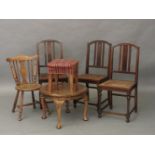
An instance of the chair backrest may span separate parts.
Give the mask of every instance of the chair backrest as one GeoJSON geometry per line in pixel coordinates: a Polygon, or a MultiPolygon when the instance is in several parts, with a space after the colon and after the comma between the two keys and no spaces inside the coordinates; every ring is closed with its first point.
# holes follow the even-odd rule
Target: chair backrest
{"type": "Polygon", "coordinates": [[[129,43],[121,43],[114,46],[113,45],[112,51],[110,63],[111,64],[110,71],[110,77],[111,79],[114,73],[129,74],[134,76],[134,79],[137,83],[138,79],[138,72],[140,49],[139,47],[133,44],[129,43]]]}
{"type": "Polygon", "coordinates": [[[22,56],[10,57],[12,58],[7,58],[7,60],[9,63],[10,68],[12,73],[12,75],[17,85],[21,84],[25,84],[36,83],[38,82],[38,57],[37,55],[33,56],[29,56],[21,55],[22,56]]]}
{"type": "Polygon", "coordinates": [[[48,62],[49,62],[55,59],[62,59],[63,57],[63,46],[61,42],[56,40],[43,40],[37,44],[37,48],[38,62],[39,68],[38,66],[39,75],[41,71],[41,68],[47,68],[47,66],[48,62]]]}
{"type": "Polygon", "coordinates": [[[90,71],[93,67],[96,71],[97,67],[99,69],[107,69],[107,74],[109,70],[110,55],[112,46],[111,43],[108,42],[103,40],[95,40],[93,41],[92,41],[87,44],[87,48],[86,63],[86,73],[90,73],[90,71]]]}

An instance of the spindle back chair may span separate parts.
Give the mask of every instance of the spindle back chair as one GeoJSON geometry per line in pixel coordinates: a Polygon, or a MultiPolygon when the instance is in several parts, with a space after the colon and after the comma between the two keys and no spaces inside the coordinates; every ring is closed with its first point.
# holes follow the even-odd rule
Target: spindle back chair
{"type": "Polygon", "coordinates": [[[9,62],[10,70],[11,68],[12,75],[14,79],[15,80],[17,93],[16,96],[12,110],[12,112],[15,112],[16,107],[20,108],[19,109],[19,115],[18,119],[21,120],[22,120],[23,105],[24,106],[25,106],[23,102],[24,92],[26,91],[30,91],[32,94],[32,99],[33,103],[29,104],[25,104],[28,105],[33,105],[33,109],[34,108],[36,107],[35,102],[34,90],[35,91],[39,91],[40,87],[40,86],[38,83],[38,59],[37,55],[33,56],[29,56],[21,55],[15,57],[7,58],[7,62],[9,62]],[[17,104],[19,96],[20,92],[21,94],[21,100],[19,105],[17,107],[17,104]]]}

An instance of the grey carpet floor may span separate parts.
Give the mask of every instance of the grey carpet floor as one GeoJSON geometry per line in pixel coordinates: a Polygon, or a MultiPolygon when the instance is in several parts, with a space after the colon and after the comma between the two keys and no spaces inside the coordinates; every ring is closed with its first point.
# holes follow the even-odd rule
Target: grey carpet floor
{"type": "MultiPolygon", "coordinates": [[[[24,112],[23,114],[24,118],[21,122],[17,121],[17,113],[12,113],[11,110],[13,102],[15,95],[15,90],[5,88],[0,90],[0,134],[3,135],[150,135],[155,134],[155,111],[154,94],[150,91],[139,91],[139,109],[138,114],[133,113],[131,116],[131,123],[126,123],[124,117],[118,117],[110,115],[103,115],[103,117],[99,119],[97,116],[96,108],[89,106],[89,121],[82,121],[82,115],[83,105],[79,104],[75,110],[71,101],[70,105],[71,113],[67,114],[64,106],[62,113],[62,119],[63,129],[57,129],[56,127],[57,117],[54,104],[49,104],[52,113],[47,119],[43,120],[41,118],[41,111],[38,104],[35,110],[30,106],[24,108],[24,112]]],[[[125,111],[125,102],[126,100],[120,97],[114,97],[114,110],[119,111],[125,111]]],[[[96,98],[96,93],[93,91],[91,91],[91,101],[94,101],[96,98]]],[[[30,102],[30,94],[27,93],[25,96],[25,102],[30,102]]]]}

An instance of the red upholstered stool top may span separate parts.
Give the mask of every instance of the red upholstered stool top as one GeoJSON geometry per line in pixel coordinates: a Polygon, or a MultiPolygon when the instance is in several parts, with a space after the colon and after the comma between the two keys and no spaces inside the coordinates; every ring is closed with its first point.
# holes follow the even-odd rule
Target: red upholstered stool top
{"type": "Polygon", "coordinates": [[[78,69],[78,63],[80,63],[76,60],[72,59],[56,59],[48,63],[48,73],[51,74],[76,74],[78,69]]]}

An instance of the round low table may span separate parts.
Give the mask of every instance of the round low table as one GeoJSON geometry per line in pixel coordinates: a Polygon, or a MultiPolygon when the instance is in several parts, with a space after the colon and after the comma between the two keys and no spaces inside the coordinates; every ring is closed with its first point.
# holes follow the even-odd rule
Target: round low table
{"type": "Polygon", "coordinates": [[[81,85],[78,84],[77,87],[76,91],[70,91],[70,88],[66,85],[63,84],[58,87],[58,89],[53,89],[50,93],[48,90],[48,85],[41,86],[40,93],[41,91],[41,98],[42,112],[42,117],[43,119],[47,118],[48,108],[46,101],[45,103],[45,98],[47,97],[51,97],[51,98],[54,102],[56,106],[57,116],[58,120],[57,123],[57,127],[58,129],[62,127],[61,114],[62,107],[65,102],[67,101],[67,102],[71,100],[83,99],[84,103],[83,118],[84,121],[87,121],[88,119],[88,95],[87,97],[88,92],[87,88],[85,86],[81,85]]]}

